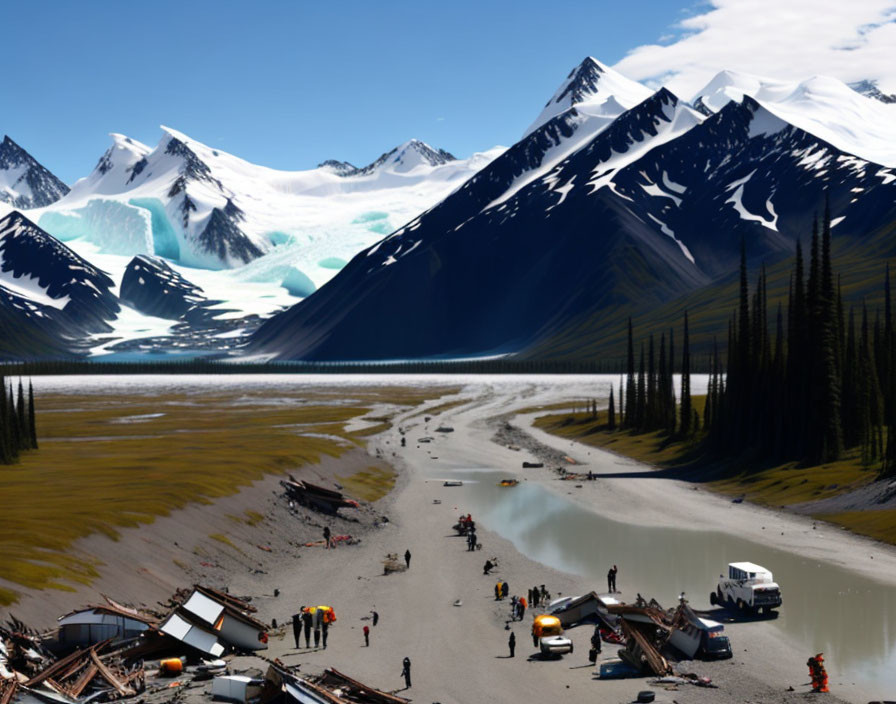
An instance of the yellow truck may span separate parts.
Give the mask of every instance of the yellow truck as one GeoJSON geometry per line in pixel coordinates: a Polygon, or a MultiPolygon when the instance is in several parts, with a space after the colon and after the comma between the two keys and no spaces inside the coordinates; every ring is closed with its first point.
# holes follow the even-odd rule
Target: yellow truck
{"type": "Polygon", "coordinates": [[[564,635],[563,628],[559,618],[547,614],[535,615],[532,627],[533,644],[538,647],[542,655],[560,655],[573,652],[573,642],[564,635]]]}

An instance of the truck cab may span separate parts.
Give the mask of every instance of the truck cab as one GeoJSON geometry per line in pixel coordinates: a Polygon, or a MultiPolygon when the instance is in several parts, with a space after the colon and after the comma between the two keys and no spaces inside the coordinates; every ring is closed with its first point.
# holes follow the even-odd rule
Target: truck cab
{"type": "Polygon", "coordinates": [[[728,575],[720,575],[716,591],[710,594],[710,602],[714,605],[737,609],[746,613],[768,613],[782,605],[780,586],[774,582],[772,573],[758,564],[747,562],[737,562],[728,564],[728,575]]]}
{"type": "Polygon", "coordinates": [[[573,652],[573,645],[571,640],[563,634],[562,624],[556,616],[542,614],[535,617],[532,628],[533,639],[539,648],[542,655],[560,655],[573,652]]]}

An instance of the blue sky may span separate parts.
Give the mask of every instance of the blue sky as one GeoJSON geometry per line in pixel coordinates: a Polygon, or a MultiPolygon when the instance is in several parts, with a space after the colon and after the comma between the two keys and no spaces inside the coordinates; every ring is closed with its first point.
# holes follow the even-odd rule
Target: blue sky
{"type": "Polygon", "coordinates": [[[608,64],[618,61],[630,47],[658,39],[681,14],[678,4],[658,1],[600,2],[533,1],[369,2],[241,2],[182,0],[178,2],[23,2],[4,8],[5,25],[3,52],[7,62],[0,99],[0,127],[67,183],[88,174],[109,144],[108,132],[120,132],[155,146],[161,123],[248,160],[280,169],[309,168],[330,157],[365,164],[412,136],[461,155],[516,141],[572,67],[590,53],[608,64]]]}
{"type": "Polygon", "coordinates": [[[687,100],[721,68],[799,80],[821,72],[847,81],[873,79],[890,92],[896,92],[896,0],[579,0],[453,0],[446,2],[392,0],[327,2],[164,0],[145,2],[97,0],[8,3],[3,12],[5,68],[0,91],[0,133],[7,133],[67,183],[88,174],[109,144],[108,132],[120,132],[154,146],[162,123],[250,161],[280,169],[305,169],[331,157],[364,164],[413,136],[462,157],[498,144],[509,145],[517,140],[570,70],[589,54],[654,87],[664,84],[687,100]]]}

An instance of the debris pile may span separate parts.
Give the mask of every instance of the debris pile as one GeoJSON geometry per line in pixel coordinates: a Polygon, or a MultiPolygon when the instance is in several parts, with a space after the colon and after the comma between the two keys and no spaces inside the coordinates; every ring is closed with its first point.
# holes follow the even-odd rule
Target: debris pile
{"type": "Polygon", "coordinates": [[[297,480],[291,474],[288,480],[281,480],[280,482],[289,498],[304,506],[330,514],[336,514],[339,508],[359,508],[358,502],[348,498],[341,492],[312,484],[304,480],[297,480]]]}
{"type": "Polygon", "coordinates": [[[226,671],[226,663],[218,658],[225,653],[258,651],[267,647],[267,626],[252,616],[255,610],[248,601],[201,585],[189,589],[178,590],[169,600],[166,613],[155,613],[128,608],[104,596],[106,603],[90,605],[59,617],[57,628],[49,633],[37,633],[14,618],[0,630],[0,704],[10,704],[18,692],[29,693],[42,700],[70,704],[111,701],[135,696],[147,690],[145,657],[162,658],[157,675],[180,674],[186,662],[193,663],[192,674],[201,679],[226,671]]]}
{"type": "Polygon", "coordinates": [[[281,670],[276,672],[272,666],[267,675],[268,682],[278,678],[282,683],[282,688],[286,695],[289,703],[321,702],[327,704],[407,704],[410,700],[375,689],[348,676],[333,668],[329,668],[318,677],[300,678],[281,670]]]}

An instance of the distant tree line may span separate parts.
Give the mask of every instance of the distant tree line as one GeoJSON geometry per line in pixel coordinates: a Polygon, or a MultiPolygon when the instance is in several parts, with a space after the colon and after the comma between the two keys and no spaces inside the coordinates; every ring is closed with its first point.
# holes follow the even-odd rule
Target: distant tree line
{"type": "MultiPolygon", "coordinates": [[[[624,370],[623,361],[615,358],[599,359],[522,359],[516,358],[453,360],[416,360],[381,362],[362,361],[354,362],[311,362],[295,361],[256,363],[244,363],[236,359],[200,359],[165,361],[156,360],[119,362],[77,359],[14,362],[0,363],[0,374],[29,376],[52,375],[153,374],[405,374],[617,374],[624,370]]],[[[711,363],[711,355],[700,359],[695,366],[708,373],[711,363]]]]}
{"type": "Polygon", "coordinates": [[[33,389],[32,385],[29,381],[27,399],[24,391],[23,382],[19,380],[17,396],[14,392],[12,384],[7,387],[6,380],[0,376],[0,464],[13,464],[18,460],[20,452],[38,448],[35,419],[33,389]]]}
{"type": "MultiPolygon", "coordinates": [[[[639,432],[663,431],[670,436],[689,437],[697,432],[700,426],[699,414],[692,408],[690,383],[691,363],[688,314],[685,310],[683,325],[680,401],[677,405],[674,387],[675,355],[674,330],[661,334],[657,346],[654,334],[650,335],[645,354],[645,344],[641,343],[636,368],[632,321],[628,320],[627,359],[624,390],[622,381],[619,386],[619,427],[639,432]]],[[[617,426],[614,399],[612,413],[608,410],[608,424],[612,429],[617,426]]]]}

